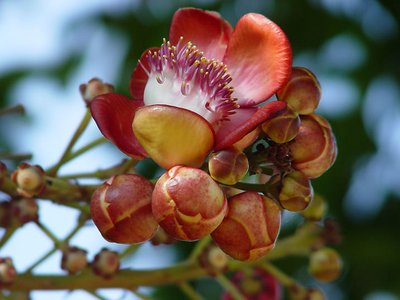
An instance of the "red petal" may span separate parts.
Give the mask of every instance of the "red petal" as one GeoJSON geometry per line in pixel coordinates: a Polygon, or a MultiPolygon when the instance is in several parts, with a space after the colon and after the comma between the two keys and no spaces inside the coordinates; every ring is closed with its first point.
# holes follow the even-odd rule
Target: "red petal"
{"type": "Polygon", "coordinates": [[[256,108],[241,108],[237,110],[235,114],[230,117],[230,121],[223,123],[222,127],[217,131],[216,137],[215,150],[220,150],[228,147],[238,141],[262,123],[269,119],[274,117],[286,109],[286,105],[281,101],[274,101],[268,103],[262,107],[256,108]]]}
{"type": "Polygon", "coordinates": [[[124,153],[136,159],[142,159],[148,155],[136,139],[132,129],[132,122],[137,108],[143,106],[143,102],[131,100],[127,96],[111,93],[98,96],[90,102],[90,109],[93,117],[103,135],[110,140],[124,153]]]}
{"type": "Polygon", "coordinates": [[[291,71],[292,57],[291,48],[288,40],[283,31],[274,23],[262,15],[251,13],[243,16],[238,22],[232,34],[224,60],[233,79],[231,85],[235,88],[234,97],[238,98],[238,104],[245,107],[252,106],[268,99],[288,80],[291,71]]]}
{"type": "Polygon", "coordinates": [[[148,74],[150,71],[147,58],[146,57],[149,51],[153,52],[159,50],[159,48],[152,47],[154,48],[150,48],[143,52],[132,74],[130,82],[130,92],[133,99],[139,101],[143,101],[144,90],[148,80],[148,74]]]}
{"type": "Polygon", "coordinates": [[[184,44],[190,41],[201,51],[204,52],[204,56],[209,59],[213,58],[222,61],[232,30],[232,26],[217,13],[194,8],[184,8],[176,11],[173,17],[169,34],[169,38],[172,44],[176,45],[182,35],[184,44]]]}

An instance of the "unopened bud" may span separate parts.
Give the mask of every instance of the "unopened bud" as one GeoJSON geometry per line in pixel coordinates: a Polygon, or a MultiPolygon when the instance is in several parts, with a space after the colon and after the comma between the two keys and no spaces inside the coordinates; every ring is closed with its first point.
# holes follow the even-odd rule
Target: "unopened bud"
{"type": "Polygon", "coordinates": [[[95,224],[104,238],[110,242],[131,244],[143,242],[150,239],[156,232],[158,224],[153,216],[151,209],[153,186],[150,181],[142,176],[135,174],[124,174],[114,176],[104,183],[93,193],[90,205],[91,215],[95,224]]]}
{"type": "Polygon", "coordinates": [[[162,228],[170,235],[176,239],[181,240],[197,240],[211,233],[222,221],[227,211],[227,201],[223,192],[217,183],[205,172],[199,169],[183,166],[177,166],[172,168],[160,177],[155,186],[152,199],[152,212],[162,228]]]}
{"type": "Polygon", "coordinates": [[[113,92],[114,88],[111,84],[105,83],[101,80],[97,78],[93,78],[86,84],[81,84],[79,88],[82,97],[87,103],[97,96],[104,94],[113,92]]]}
{"type": "Polygon", "coordinates": [[[223,184],[231,185],[235,184],[239,181],[245,176],[247,172],[249,167],[249,163],[246,155],[242,152],[234,148],[230,149],[222,150],[211,154],[209,160],[209,171],[212,178],[217,181],[223,184]]]}
{"type": "Polygon", "coordinates": [[[66,271],[70,274],[74,274],[78,273],[84,269],[88,264],[87,257],[86,258],[87,253],[85,250],[75,247],[70,247],[64,251],[62,257],[61,264],[61,268],[66,271]]]}
{"type": "Polygon", "coordinates": [[[176,242],[176,239],[175,239],[167,233],[165,231],[162,227],[159,227],[156,233],[151,239],[150,241],[152,245],[157,246],[163,244],[167,245],[172,244],[176,242]]]}
{"type": "Polygon", "coordinates": [[[11,258],[7,257],[3,258],[0,258],[0,285],[4,285],[11,284],[14,280],[17,274],[11,258]]]}
{"type": "Polygon", "coordinates": [[[322,291],[318,289],[314,288],[310,288],[296,287],[296,286],[292,288],[289,288],[289,299],[292,300],[322,300],[326,299],[326,298],[322,291]]]}
{"type": "Polygon", "coordinates": [[[39,166],[35,165],[33,166],[27,163],[23,163],[12,173],[11,177],[14,182],[17,186],[17,192],[24,197],[31,197],[39,195],[44,189],[46,185],[45,177],[45,173],[43,169],[39,166]]]}
{"type": "Polygon", "coordinates": [[[223,251],[235,259],[245,261],[255,260],[265,255],[273,248],[280,229],[281,215],[279,206],[271,199],[254,192],[244,192],[230,198],[228,204],[228,214],[223,221],[211,235],[213,239],[223,251]]]}
{"type": "Polygon", "coordinates": [[[327,120],[320,116],[315,114],[305,116],[301,116],[301,120],[300,131],[294,140],[289,143],[289,147],[292,159],[292,167],[300,171],[309,178],[314,178],[318,177],[328,170],[334,162],[336,158],[337,152],[336,140],[330,125],[327,120]]]}
{"type": "Polygon", "coordinates": [[[115,275],[119,270],[120,264],[120,260],[117,252],[108,250],[109,249],[102,249],[94,258],[94,260],[92,264],[92,268],[95,274],[104,278],[108,279],[115,275]]]}
{"type": "Polygon", "coordinates": [[[302,115],[311,114],[317,107],[319,103],[321,95],[321,90],[320,85],[315,75],[309,70],[305,68],[301,67],[294,67],[292,70],[291,76],[285,85],[278,91],[277,96],[279,100],[286,102],[289,107],[295,112],[302,115]]]}
{"type": "Polygon", "coordinates": [[[218,247],[215,244],[211,244],[205,248],[199,257],[199,262],[202,267],[207,270],[208,274],[213,276],[219,273],[224,271],[227,267],[228,261],[228,256],[218,247]]]}
{"type": "Polygon", "coordinates": [[[317,194],[315,195],[314,195],[313,199],[309,205],[306,209],[302,211],[302,214],[307,220],[312,221],[318,221],[322,219],[325,215],[327,211],[327,204],[324,198],[317,194]]]}
{"type": "Polygon", "coordinates": [[[261,127],[263,131],[270,139],[276,143],[280,144],[288,142],[295,138],[299,131],[300,123],[300,118],[297,113],[295,113],[288,109],[285,112],[263,123],[261,127]]]}
{"type": "MultiPolygon", "coordinates": [[[[234,284],[245,297],[245,299],[254,300],[278,300],[282,299],[282,288],[278,280],[263,270],[258,268],[253,269],[248,269],[234,273],[232,280],[234,284]]],[[[222,300],[232,300],[234,299],[230,294],[226,292],[223,296],[222,300]]]]}
{"type": "Polygon", "coordinates": [[[343,264],[340,255],[334,249],[325,247],[315,251],[311,253],[310,257],[309,266],[309,271],[312,276],[318,280],[324,282],[328,282],[332,281],[336,279],[340,276],[342,269],[343,264]]]}
{"type": "Polygon", "coordinates": [[[305,209],[313,199],[313,189],[310,181],[305,175],[298,171],[294,171],[289,174],[285,176],[282,182],[282,188],[279,194],[279,201],[282,206],[287,210],[297,212],[305,209]]]}
{"type": "Polygon", "coordinates": [[[38,221],[38,206],[36,200],[32,198],[22,198],[20,199],[15,199],[10,202],[10,209],[12,224],[18,226],[23,225],[29,222],[34,222],[38,221]]]}

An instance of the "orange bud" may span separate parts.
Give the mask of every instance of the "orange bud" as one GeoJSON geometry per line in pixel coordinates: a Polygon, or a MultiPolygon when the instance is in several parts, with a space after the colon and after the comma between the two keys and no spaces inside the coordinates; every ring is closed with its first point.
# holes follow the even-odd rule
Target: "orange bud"
{"type": "Polygon", "coordinates": [[[317,107],[319,103],[321,95],[321,90],[320,85],[315,75],[309,70],[305,68],[301,67],[294,67],[290,78],[280,91],[278,91],[277,96],[279,100],[286,102],[289,107],[295,112],[302,115],[311,114],[317,107]]]}
{"type": "Polygon", "coordinates": [[[92,218],[95,224],[105,239],[111,242],[122,243],[137,243],[145,241],[151,238],[157,229],[158,225],[152,214],[151,207],[151,202],[153,186],[147,179],[139,175],[133,174],[115,175],[104,183],[93,193],[90,205],[92,218]]]}
{"type": "Polygon", "coordinates": [[[39,166],[35,165],[33,166],[27,163],[21,163],[18,167],[11,175],[12,179],[17,186],[17,192],[21,195],[25,197],[31,197],[39,195],[44,189],[46,185],[45,177],[45,173],[43,169],[39,166]]]}
{"type": "Polygon", "coordinates": [[[262,129],[267,136],[273,141],[280,144],[288,142],[292,140],[298,134],[300,125],[300,119],[297,113],[295,113],[290,110],[286,110],[285,112],[269,120],[262,124],[262,129]]]}
{"type": "Polygon", "coordinates": [[[313,197],[313,189],[310,181],[305,175],[298,171],[295,171],[285,176],[282,182],[282,188],[279,194],[279,201],[284,208],[290,211],[299,211],[303,210],[308,206],[311,201],[313,197]]]}
{"type": "Polygon", "coordinates": [[[245,176],[247,172],[249,167],[249,163],[246,155],[242,152],[233,148],[231,149],[223,150],[216,152],[212,153],[209,159],[209,170],[211,177],[215,180],[224,184],[231,185],[235,184],[239,181],[245,176]]]}
{"type": "Polygon", "coordinates": [[[174,238],[180,240],[197,240],[209,234],[220,224],[227,212],[227,201],[223,192],[217,183],[205,172],[199,169],[183,166],[177,166],[172,168],[159,178],[155,186],[153,194],[152,206],[153,214],[163,229],[174,238]]]}
{"type": "Polygon", "coordinates": [[[335,160],[337,155],[337,151],[336,140],[330,125],[327,120],[321,116],[314,114],[305,116],[301,116],[301,120],[300,131],[294,140],[289,144],[292,160],[292,167],[300,171],[309,178],[314,178],[318,177],[328,170],[335,160]]]}
{"type": "Polygon", "coordinates": [[[79,88],[82,97],[86,102],[90,102],[95,97],[103,94],[110,93],[114,91],[114,87],[110,84],[107,83],[103,83],[103,81],[97,78],[91,78],[87,84],[81,84],[79,88]]]}
{"type": "Polygon", "coordinates": [[[88,264],[86,255],[87,253],[86,251],[77,247],[70,247],[64,251],[63,252],[61,263],[61,269],[65,270],[66,271],[70,274],[75,274],[79,272],[84,269],[87,265],[88,264]]]}
{"type": "Polygon", "coordinates": [[[94,273],[99,276],[104,277],[102,278],[108,279],[115,275],[119,270],[120,266],[120,260],[117,252],[108,250],[104,248],[95,256],[93,261],[91,265],[94,273]]]}
{"type": "Polygon", "coordinates": [[[229,199],[228,205],[229,207],[228,214],[224,219],[220,226],[211,234],[213,239],[224,252],[236,259],[244,261],[255,260],[267,254],[274,247],[276,239],[280,229],[281,215],[279,206],[271,199],[254,192],[244,192],[229,199]]]}
{"type": "Polygon", "coordinates": [[[334,249],[325,247],[311,253],[310,257],[309,266],[309,271],[312,276],[318,280],[324,282],[329,282],[334,280],[338,278],[341,273],[343,264],[340,255],[334,249]]]}

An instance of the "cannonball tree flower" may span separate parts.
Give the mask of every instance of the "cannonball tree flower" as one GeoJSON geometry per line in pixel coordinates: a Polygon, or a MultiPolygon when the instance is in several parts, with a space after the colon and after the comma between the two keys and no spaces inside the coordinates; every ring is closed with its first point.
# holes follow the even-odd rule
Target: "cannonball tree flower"
{"type": "Polygon", "coordinates": [[[290,44],[283,31],[273,22],[260,14],[250,13],[242,16],[234,28],[217,13],[193,8],[180,9],[174,14],[169,33],[169,41],[165,40],[159,48],[152,48],[145,51],[133,73],[130,83],[131,98],[120,94],[110,93],[97,96],[90,104],[91,113],[103,134],[125,153],[133,158],[140,159],[149,156],[161,166],[167,169],[180,164],[196,167],[200,166],[211,150],[220,150],[229,147],[255,129],[259,125],[284,110],[287,105],[282,101],[272,101],[262,106],[258,105],[267,100],[280,89],[290,76],[292,57],[290,44]]]}

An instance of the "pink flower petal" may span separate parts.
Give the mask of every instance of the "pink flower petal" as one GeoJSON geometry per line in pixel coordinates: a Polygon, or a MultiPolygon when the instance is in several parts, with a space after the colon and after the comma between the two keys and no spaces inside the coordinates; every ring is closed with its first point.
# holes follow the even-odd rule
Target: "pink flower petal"
{"type": "Polygon", "coordinates": [[[148,49],[142,53],[137,65],[134,70],[131,77],[130,84],[130,92],[133,99],[139,101],[143,101],[144,90],[148,80],[148,74],[150,71],[147,58],[146,57],[150,50],[152,52],[160,50],[159,48],[154,47],[148,49]]]}
{"type": "Polygon", "coordinates": [[[131,100],[127,96],[111,93],[98,96],[90,102],[90,109],[93,117],[103,135],[111,141],[123,152],[127,155],[137,159],[142,159],[147,156],[147,154],[134,135],[132,128],[132,122],[137,108],[143,106],[143,102],[131,100]]]}
{"type": "Polygon", "coordinates": [[[286,109],[286,104],[281,101],[272,101],[262,107],[246,108],[241,108],[237,110],[235,114],[230,117],[230,121],[224,122],[216,134],[216,139],[214,149],[219,150],[226,148],[230,146],[238,141],[262,123],[269,119],[274,117],[286,109]]]}
{"type": "Polygon", "coordinates": [[[231,84],[235,89],[233,95],[238,99],[238,104],[244,107],[248,107],[263,102],[272,96],[288,79],[291,71],[292,57],[291,48],[288,40],[283,31],[274,23],[262,15],[251,13],[243,16],[238,22],[233,32],[225,55],[224,60],[233,79],[231,84]]]}
{"type": "Polygon", "coordinates": [[[201,51],[204,52],[204,56],[208,59],[216,59],[222,61],[232,30],[232,26],[217,13],[194,8],[185,8],[177,10],[174,15],[172,21],[169,34],[169,38],[172,44],[176,45],[182,35],[184,44],[190,41],[201,51]]]}

